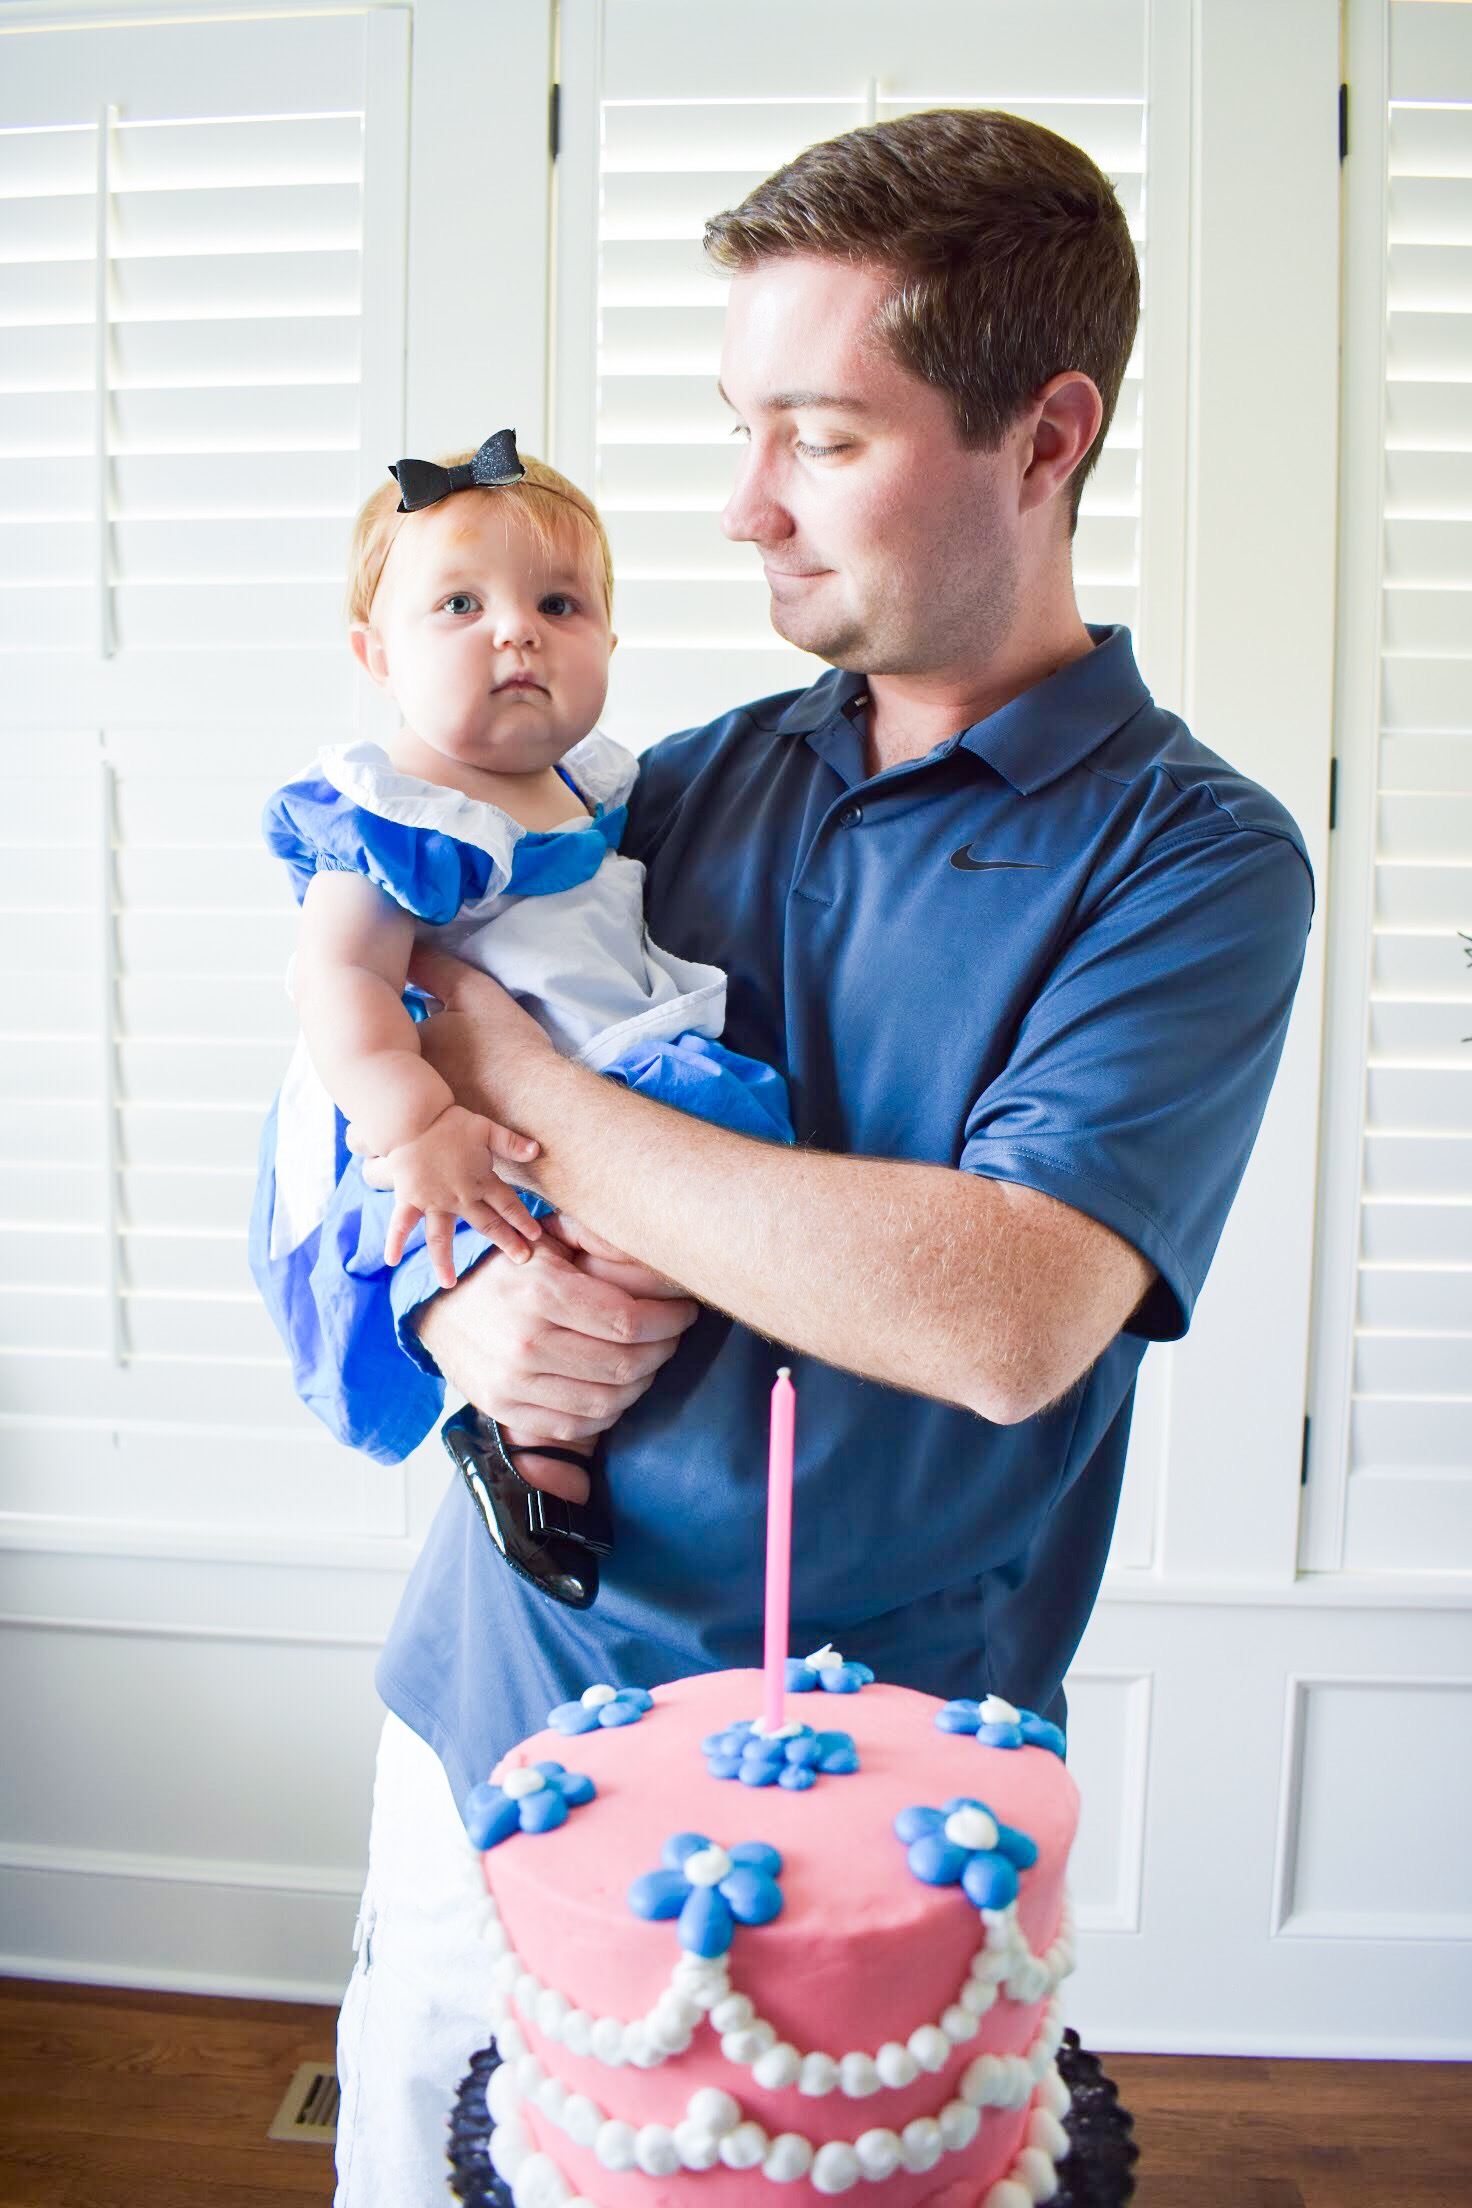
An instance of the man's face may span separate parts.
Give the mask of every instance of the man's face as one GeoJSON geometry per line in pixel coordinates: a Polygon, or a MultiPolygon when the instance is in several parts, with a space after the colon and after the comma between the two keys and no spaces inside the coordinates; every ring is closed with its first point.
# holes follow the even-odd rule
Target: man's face
{"type": "Polygon", "coordinates": [[[732,281],[720,381],[748,446],[721,525],[731,539],[755,542],[761,553],[771,594],[771,622],[781,636],[836,665],[872,674],[943,676],[977,666],[1007,633],[1018,595],[1020,439],[1009,436],[998,453],[981,453],[960,442],[949,397],[899,366],[873,333],[874,316],[893,282],[887,270],[794,254],[763,263],[732,281]]]}

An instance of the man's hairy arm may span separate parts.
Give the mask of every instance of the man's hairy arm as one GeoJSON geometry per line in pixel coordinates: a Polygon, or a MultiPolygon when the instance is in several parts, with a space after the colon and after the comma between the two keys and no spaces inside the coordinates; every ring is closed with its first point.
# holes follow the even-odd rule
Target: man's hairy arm
{"type": "Polygon", "coordinates": [[[461,1100],[534,1134],[543,1154],[525,1175],[563,1211],[695,1297],[794,1349],[896,1387],[960,1404],[997,1423],[1018,1423],[1066,1392],[1121,1329],[1154,1278],[1149,1262],[1113,1231],[1045,1194],[945,1167],[786,1149],[735,1135],[633,1094],[557,1056],[537,1026],[486,978],[437,959],[427,978],[451,1010],[425,1045],[461,1100]]]}

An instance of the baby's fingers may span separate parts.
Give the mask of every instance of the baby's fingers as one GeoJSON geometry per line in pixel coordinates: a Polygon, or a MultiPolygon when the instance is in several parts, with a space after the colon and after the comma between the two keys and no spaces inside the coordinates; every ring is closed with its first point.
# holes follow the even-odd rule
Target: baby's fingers
{"type": "Polygon", "coordinates": [[[385,1238],[384,1253],[385,1263],[392,1268],[400,1262],[409,1236],[423,1215],[419,1208],[401,1200],[395,1205],[385,1238]]]}
{"type": "Polygon", "coordinates": [[[431,1211],[425,1214],[425,1243],[439,1286],[446,1291],[458,1285],[453,1256],[453,1240],[456,1214],[449,1212],[431,1211]]]}
{"type": "Polygon", "coordinates": [[[541,1229],[519,1203],[512,1199],[516,1211],[524,1222],[527,1231],[524,1236],[505,1214],[485,1201],[478,1201],[465,1212],[467,1223],[484,1235],[505,1255],[518,1263],[524,1263],[531,1255],[530,1242],[540,1238],[541,1229]]]}
{"type": "Polygon", "coordinates": [[[540,1154],[541,1146],[537,1141],[493,1121],[487,1121],[487,1141],[495,1157],[514,1163],[527,1163],[540,1154]]]}

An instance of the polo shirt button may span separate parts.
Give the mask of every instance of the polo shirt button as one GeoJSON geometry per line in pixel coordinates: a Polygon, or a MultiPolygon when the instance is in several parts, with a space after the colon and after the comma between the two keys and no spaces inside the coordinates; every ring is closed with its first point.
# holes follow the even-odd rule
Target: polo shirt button
{"type": "Polygon", "coordinates": [[[864,815],[862,805],[855,803],[850,803],[843,806],[837,814],[838,826],[851,827],[859,823],[864,815]]]}

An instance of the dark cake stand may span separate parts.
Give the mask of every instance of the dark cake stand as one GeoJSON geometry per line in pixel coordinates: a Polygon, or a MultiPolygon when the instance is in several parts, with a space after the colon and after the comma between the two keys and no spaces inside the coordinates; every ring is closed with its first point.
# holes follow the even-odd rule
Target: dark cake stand
{"type": "MultiPolygon", "coordinates": [[[[1052,2208],[1123,2208],[1135,2190],[1133,2167],[1138,2155],[1130,2114],[1120,2106],[1115,2085],[1104,2075],[1098,2058],[1082,2049],[1075,2033],[1069,2030],[1058,2052],[1057,2067],[1072,2100],[1063,2125],[1070,2138],[1070,2153],[1058,2166],[1059,2183],[1052,2208]]],[[[490,2120],[485,2089],[501,2059],[493,2042],[472,2058],[469,2072],[460,2085],[450,2123],[451,2190],[466,2208],[513,2208],[511,2189],[494,2172],[489,2157],[490,2120]]]]}

